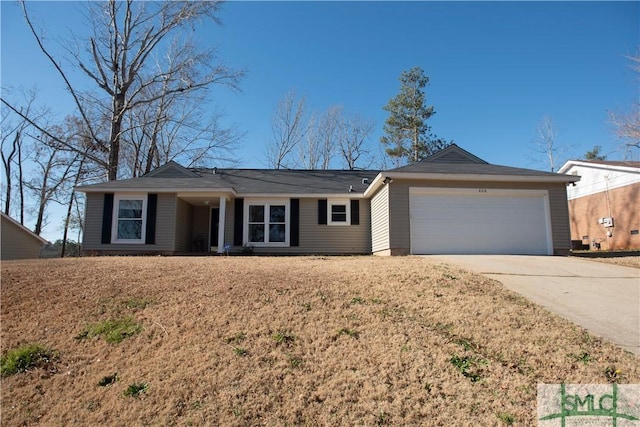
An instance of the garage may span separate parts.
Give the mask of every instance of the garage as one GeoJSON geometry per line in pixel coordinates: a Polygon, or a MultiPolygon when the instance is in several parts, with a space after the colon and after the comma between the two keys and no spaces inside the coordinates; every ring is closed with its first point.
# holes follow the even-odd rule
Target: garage
{"type": "Polygon", "coordinates": [[[410,227],[410,248],[412,254],[510,254],[553,255],[553,249],[548,190],[528,190],[477,188],[439,188],[409,187],[410,227]]]}

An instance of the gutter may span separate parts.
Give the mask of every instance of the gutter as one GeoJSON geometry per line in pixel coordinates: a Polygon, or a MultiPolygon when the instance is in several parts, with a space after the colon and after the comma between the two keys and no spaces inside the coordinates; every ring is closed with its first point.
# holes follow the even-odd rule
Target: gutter
{"type": "Polygon", "coordinates": [[[364,194],[365,197],[370,197],[383,185],[387,179],[401,179],[408,180],[412,179],[419,180],[441,181],[496,182],[518,182],[523,183],[527,182],[536,183],[574,183],[580,180],[579,176],[557,174],[557,175],[530,176],[522,175],[460,174],[440,173],[422,173],[416,172],[412,173],[402,172],[381,172],[374,180],[364,194]]]}

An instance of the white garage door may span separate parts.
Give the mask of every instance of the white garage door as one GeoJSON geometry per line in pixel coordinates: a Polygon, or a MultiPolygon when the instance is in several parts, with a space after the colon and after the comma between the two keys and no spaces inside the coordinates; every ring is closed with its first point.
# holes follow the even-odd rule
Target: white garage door
{"type": "Polygon", "coordinates": [[[410,211],[411,253],[416,254],[531,254],[552,255],[552,246],[548,194],[547,190],[452,189],[440,188],[410,188],[410,211]]]}

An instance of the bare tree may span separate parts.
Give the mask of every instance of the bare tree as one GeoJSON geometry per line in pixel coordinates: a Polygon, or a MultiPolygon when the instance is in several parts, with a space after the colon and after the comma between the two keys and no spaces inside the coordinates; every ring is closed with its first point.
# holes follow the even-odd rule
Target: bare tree
{"type": "MultiPolygon", "coordinates": [[[[25,19],[41,50],[54,66],[74,100],[80,116],[83,120],[96,149],[106,154],[106,159],[93,155],[91,151],[80,150],[66,141],[56,141],[68,149],[85,152],[89,159],[105,169],[109,180],[117,179],[123,135],[127,130],[123,126],[129,113],[143,105],[152,103],[167,95],[184,95],[205,89],[214,84],[222,84],[235,88],[243,72],[228,68],[217,59],[213,51],[199,51],[189,41],[182,41],[180,53],[168,67],[159,69],[153,67],[154,54],[175,36],[182,35],[181,30],[205,19],[216,23],[221,1],[187,2],[143,2],[111,0],[107,2],[89,3],[87,17],[91,21],[93,34],[86,43],[87,49],[84,55],[71,49],[73,67],[78,67],[95,86],[94,91],[84,92],[78,89],[80,85],[69,80],[71,75],[49,51],[31,21],[25,2],[21,1],[25,19]],[[109,125],[107,130],[99,125],[107,121],[109,125]],[[97,116],[102,116],[102,120],[95,121],[97,116]]],[[[18,111],[3,98],[2,102],[18,111]]],[[[47,134],[48,138],[56,137],[51,134],[47,134]]]]}
{"type": "Polygon", "coordinates": [[[34,194],[36,201],[36,221],[34,229],[35,234],[40,235],[46,223],[46,212],[47,206],[51,201],[59,202],[58,198],[79,156],[75,153],[73,158],[69,158],[69,152],[62,151],[61,146],[50,141],[45,140],[36,145],[32,161],[36,170],[31,179],[25,183],[26,187],[34,194]]]}
{"type": "MultiPolygon", "coordinates": [[[[22,158],[23,142],[26,136],[26,130],[29,126],[29,122],[19,116],[17,122],[11,120],[13,116],[7,107],[2,109],[0,127],[1,138],[0,155],[4,171],[4,213],[9,216],[11,212],[11,206],[14,189],[13,185],[16,174],[14,166],[17,168],[18,187],[22,186],[22,158]]],[[[26,114],[30,114],[33,103],[35,99],[35,90],[31,89],[28,93],[24,109],[26,114]]],[[[20,219],[22,225],[24,222],[24,200],[21,196],[19,199],[20,219]]],[[[23,193],[19,192],[19,196],[23,193]]]]}
{"type": "Polygon", "coordinates": [[[277,169],[289,166],[287,159],[304,138],[308,130],[306,101],[304,97],[298,98],[294,90],[290,90],[280,101],[277,106],[273,116],[271,125],[273,138],[268,145],[266,154],[269,167],[277,169]]]}
{"type": "MultiPolygon", "coordinates": [[[[636,101],[628,113],[620,114],[610,113],[610,120],[614,127],[616,135],[623,140],[627,149],[634,148],[640,149],[640,102],[636,96],[636,101]]],[[[637,74],[636,78],[640,81],[640,54],[634,55],[627,58],[632,61],[631,68],[637,74]]]]}
{"type": "Polygon", "coordinates": [[[304,168],[311,169],[329,169],[331,160],[338,146],[343,119],[343,106],[332,106],[325,112],[319,115],[315,115],[310,121],[306,137],[299,146],[300,160],[304,168]]]}
{"type": "Polygon", "coordinates": [[[347,169],[352,170],[357,169],[357,162],[364,156],[369,155],[370,151],[367,142],[373,130],[374,126],[373,122],[356,115],[352,117],[347,118],[343,121],[341,135],[339,139],[339,146],[342,159],[347,169]]]}
{"type": "Polygon", "coordinates": [[[539,160],[540,155],[545,158],[544,163],[546,163],[551,172],[555,172],[558,164],[567,151],[567,146],[558,143],[557,139],[558,135],[555,123],[550,116],[544,116],[538,124],[536,130],[536,136],[532,142],[532,150],[534,153],[532,160],[539,163],[544,162],[539,160]]]}

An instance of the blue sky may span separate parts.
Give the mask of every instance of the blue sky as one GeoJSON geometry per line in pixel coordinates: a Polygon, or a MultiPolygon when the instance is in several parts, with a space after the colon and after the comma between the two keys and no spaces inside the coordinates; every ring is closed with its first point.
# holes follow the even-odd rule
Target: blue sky
{"type": "MultiPolygon", "coordinates": [[[[271,117],[279,100],[290,88],[305,96],[312,110],[320,112],[333,105],[342,105],[347,112],[364,116],[377,123],[370,143],[377,149],[387,113],[382,108],[399,90],[399,73],[414,66],[422,67],[431,80],[426,99],[438,112],[430,121],[434,132],[492,163],[545,170],[546,164],[531,161],[536,126],[545,115],[552,116],[558,131],[557,143],[569,148],[565,157],[580,157],[595,145],[601,145],[611,160],[624,156],[608,122],[608,111],[625,112],[639,96],[638,79],[625,56],[635,54],[640,44],[640,2],[384,2],[235,2],[225,3],[220,16],[224,25],[201,28],[193,34],[202,44],[219,46],[220,55],[228,65],[248,70],[239,94],[218,87],[212,91],[213,101],[226,112],[225,120],[246,132],[242,148],[237,151],[241,167],[266,167],[264,151],[271,134],[271,117]]],[[[45,62],[25,26],[17,3],[2,1],[1,85],[6,86],[37,86],[47,104],[64,116],[71,105],[53,68],[45,62]]],[[[51,40],[62,37],[71,30],[81,36],[86,30],[77,11],[82,5],[75,2],[28,2],[33,16],[51,40]]]]}

